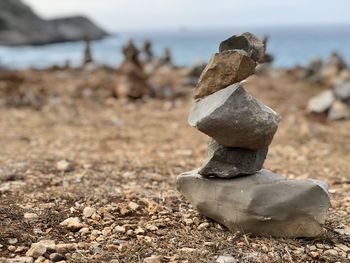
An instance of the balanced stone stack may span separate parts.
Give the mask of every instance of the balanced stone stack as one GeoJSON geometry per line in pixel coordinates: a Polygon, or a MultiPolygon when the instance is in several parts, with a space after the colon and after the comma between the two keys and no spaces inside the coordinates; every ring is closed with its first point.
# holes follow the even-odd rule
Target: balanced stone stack
{"type": "Polygon", "coordinates": [[[280,119],[278,114],[245,91],[241,82],[254,73],[256,65],[264,58],[265,48],[262,41],[249,32],[238,35],[234,35],[220,44],[219,53],[214,54],[207,66],[202,73],[195,90],[195,101],[189,116],[189,124],[210,137],[208,147],[208,155],[202,167],[196,170],[181,174],[177,179],[177,188],[191,203],[200,213],[211,218],[224,225],[231,230],[258,235],[294,237],[313,237],[321,234],[329,206],[329,199],[327,191],[327,184],[316,180],[290,180],[285,177],[262,168],[271,142],[277,130],[280,119]]]}
{"type": "Polygon", "coordinates": [[[150,87],[148,81],[148,76],[145,72],[142,64],[139,59],[139,51],[136,47],[131,39],[130,39],[127,44],[122,50],[124,56],[124,60],[121,64],[117,70],[118,77],[115,89],[116,96],[119,98],[123,98],[138,99],[150,94],[150,87]]]}

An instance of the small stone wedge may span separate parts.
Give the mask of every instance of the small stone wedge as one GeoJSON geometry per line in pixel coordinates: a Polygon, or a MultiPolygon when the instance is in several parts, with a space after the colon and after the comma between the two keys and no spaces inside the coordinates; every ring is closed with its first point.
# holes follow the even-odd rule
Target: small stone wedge
{"type": "Polygon", "coordinates": [[[320,181],[308,179],[298,180],[289,180],[283,176],[271,172],[267,170],[262,170],[253,175],[231,179],[211,178],[205,178],[198,174],[198,170],[193,171],[181,174],[177,179],[177,188],[190,202],[200,213],[224,225],[232,231],[240,231],[259,236],[290,237],[314,237],[319,236],[322,232],[327,213],[330,203],[326,184],[320,181]]]}
{"type": "Polygon", "coordinates": [[[249,150],[241,148],[231,148],[225,147],[221,145],[217,142],[214,139],[210,138],[208,144],[208,155],[202,167],[200,168],[199,173],[205,177],[212,176],[223,178],[230,178],[242,175],[252,174],[258,171],[262,168],[264,161],[267,155],[268,150],[267,148],[259,150],[249,150]]]}
{"type": "Polygon", "coordinates": [[[228,50],[240,49],[246,51],[248,54],[254,61],[259,62],[263,62],[265,55],[265,46],[262,40],[257,37],[249,32],[248,32],[243,33],[238,35],[234,35],[220,43],[219,50],[219,52],[223,52],[227,50],[228,50]]]}
{"type": "Polygon", "coordinates": [[[256,63],[251,59],[245,51],[239,50],[228,50],[223,52],[214,54],[205,68],[202,73],[199,80],[194,92],[194,98],[199,99],[207,96],[217,91],[225,88],[232,84],[239,82],[245,79],[251,75],[255,72],[256,63]]]}
{"type": "Polygon", "coordinates": [[[220,144],[227,147],[244,148],[254,150],[260,150],[269,146],[278,127],[280,118],[278,114],[252,96],[246,93],[242,86],[238,83],[216,92],[199,101],[194,102],[193,106],[189,115],[188,121],[191,126],[195,127],[200,131],[216,140],[220,144]]]}

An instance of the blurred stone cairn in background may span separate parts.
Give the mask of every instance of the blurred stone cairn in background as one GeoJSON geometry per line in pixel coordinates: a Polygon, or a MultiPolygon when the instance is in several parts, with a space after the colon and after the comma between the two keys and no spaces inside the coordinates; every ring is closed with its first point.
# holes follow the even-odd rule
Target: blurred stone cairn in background
{"type": "Polygon", "coordinates": [[[186,67],[178,67],[172,63],[171,51],[166,47],[160,57],[155,56],[152,50],[152,45],[151,41],[146,39],[143,44],[141,51],[137,48],[131,38],[126,45],[121,49],[124,56],[124,60],[117,69],[117,79],[114,90],[114,95],[119,98],[138,99],[150,97],[162,99],[174,99],[179,97],[186,96],[190,84],[186,85],[183,80],[187,78],[187,74],[191,70],[186,67]]]}
{"type": "Polygon", "coordinates": [[[91,45],[89,37],[85,37],[84,41],[85,45],[83,57],[83,67],[88,65],[89,64],[93,63],[93,61],[91,49],[91,45]]]}
{"type": "Polygon", "coordinates": [[[257,235],[285,237],[316,237],[322,233],[329,206],[328,185],[324,182],[311,179],[290,180],[285,177],[262,168],[270,144],[277,130],[280,119],[278,114],[245,91],[241,82],[254,73],[258,63],[262,62],[265,56],[265,47],[262,41],[250,33],[244,33],[239,35],[234,35],[220,44],[219,53],[215,53],[202,73],[195,90],[195,101],[189,116],[189,124],[210,137],[208,147],[208,155],[201,168],[181,174],[177,179],[177,188],[200,213],[224,225],[232,231],[240,231],[257,235]]]}
{"type": "Polygon", "coordinates": [[[323,67],[321,59],[316,59],[312,61],[309,66],[307,72],[311,72],[309,78],[313,78],[319,82],[325,82],[330,88],[311,98],[308,103],[307,110],[309,113],[326,115],[331,120],[342,120],[350,118],[350,71],[342,58],[337,53],[333,53],[325,65],[323,67]]]}
{"type": "Polygon", "coordinates": [[[143,67],[138,57],[140,52],[135,46],[131,38],[123,49],[124,60],[121,64],[117,70],[119,77],[115,89],[115,93],[118,98],[130,98],[137,99],[149,94],[150,88],[147,79],[147,74],[144,73],[143,67]]]}

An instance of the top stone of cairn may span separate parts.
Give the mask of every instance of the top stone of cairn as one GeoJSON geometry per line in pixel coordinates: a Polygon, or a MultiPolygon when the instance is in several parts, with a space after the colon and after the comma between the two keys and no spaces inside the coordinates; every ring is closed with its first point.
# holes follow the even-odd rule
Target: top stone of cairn
{"type": "Polygon", "coordinates": [[[233,84],[241,81],[247,78],[251,75],[255,73],[256,62],[249,57],[246,51],[242,50],[226,50],[219,53],[215,53],[211,58],[201,75],[195,90],[194,93],[194,98],[199,99],[203,98],[215,92],[225,88],[233,84]]]}
{"type": "Polygon", "coordinates": [[[220,43],[219,49],[219,53],[228,50],[233,50],[238,49],[246,51],[251,58],[252,59],[257,62],[262,62],[264,58],[265,52],[265,46],[262,40],[250,33],[246,32],[238,35],[234,35],[220,43]]]}
{"type": "Polygon", "coordinates": [[[220,43],[219,53],[215,53],[211,58],[208,64],[202,73],[194,92],[194,98],[198,100],[236,83],[244,80],[255,73],[255,68],[258,62],[263,62],[265,57],[265,46],[262,40],[250,33],[245,32],[239,35],[235,35],[220,43]]]}

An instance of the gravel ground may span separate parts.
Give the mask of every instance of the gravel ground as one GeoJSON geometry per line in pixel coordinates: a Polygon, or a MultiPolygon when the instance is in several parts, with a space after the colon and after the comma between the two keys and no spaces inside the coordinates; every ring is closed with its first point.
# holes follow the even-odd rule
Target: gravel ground
{"type": "MultiPolygon", "coordinates": [[[[350,121],[330,122],[323,117],[307,116],[304,109],[308,99],[322,88],[297,81],[293,76],[285,74],[270,76],[251,77],[246,84],[247,90],[280,113],[283,118],[264,166],[272,171],[287,175],[291,178],[315,178],[329,181],[331,197],[331,207],[323,236],[316,239],[292,239],[257,237],[242,233],[232,233],[219,224],[198,214],[175,189],[175,179],[179,173],[199,167],[206,154],[206,137],[186,124],[191,99],[186,98],[169,101],[150,99],[144,101],[126,102],[110,98],[100,102],[78,98],[70,103],[60,102],[47,104],[40,109],[0,106],[0,262],[125,262],[215,262],[219,255],[231,256],[238,262],[350,262],[350,148],[349,139],[350,121]],[[5,260],[21,256],[17,261],[5,260]]],[[[48,71],[39,84],[53,89],[64,83],[71,83],[70,89],[74,89],[74,80],[59,81],[48,71]]]]}

